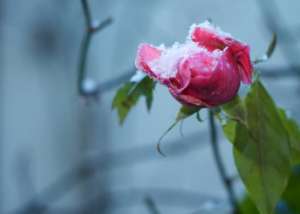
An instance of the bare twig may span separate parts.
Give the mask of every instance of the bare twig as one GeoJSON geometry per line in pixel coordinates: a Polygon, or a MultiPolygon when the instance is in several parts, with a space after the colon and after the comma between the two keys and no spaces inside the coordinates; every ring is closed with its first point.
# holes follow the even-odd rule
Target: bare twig
{"type": "Polygon", "coordinates": [[[93,22],[88,2],[88,0],[81,0],[81,1],[83,12],[85,19],[85,28],[86,28],[84,36],[82,40],[79,59],[78,72],[78,80],[77,84],[78,90],[79,95],[84,96],[96,95],[96,88],[92,90],[87,90],[84,86],[84,82],[86,78],[87,56],[88,52],[91,42],[92,37],[95,33],[99,32],[112,23],[112,18],[110,17],[99,23],[94,25],[93,22]]]}
{"type": "MultiPolygon", "coordinates": [[[[56,181],[46,188],[20,210],[23,210],[31,206],[40,198],[44,199],[49,202],[57,200],[79,183],[76,178],[79,172],[83,165],[88,167],[89,163],[82,163],[80,164],[69,172],[59,177],[56,181]]],[[[148,147],[143,149],[139,148],[135,149],[116,155],[120,161],[114,162],[115,163],[114,167],[126,165],[130,163],[134,163],[134,161],[141,162],[145,161],[149,159],[154,159],[156,158],[155,154],[150,154],[153,149],[152,145],[148,147]],[[130,160],[124,162],[121,160],[126,160],[125,156],[130,160]],[[132,158],[132,154],[136,154],[133,156],[136,158],[132,158]],[[118,157],[123,157],[121,159],[118,157]],[[147,155],[143,155],[146,153],[147,155]]],[[[100,84],[96,87],[103,93],[107,92],[118,86],[122,83],[130,78],[134,71],[134,68],[127,71],[123,74],[106,82],[100,84]]],[[[187,143],[192,142],[198,138],[198,133],[193,136],[186,136],[186,140],[187,144],[183,147],[181,143],[173,142],[166,143],[166,145],[171,145],[171,150],[168,152],[172,158],[172,152],[179,155],[184,154],[189,151],[193,149],[196,145],[187,143]]],[[[262,68],[262,70],[267,72],[262,72],[262,76],[268,78],[272,78],[288,76],[293,76],[296,74],[293,72],[288,70],[288,68],[266,69],[262,68]]],[[[90,162],[100,163],[99,165],[96,164],[97,169],[102,170],[103,163],[101,163],[101,158],[99,161],[100,154],[99,157],[90,162]]],[[[112,157],[107,159],[113,161],[112,157]]],[[[87,178],[93,175],[91,173],[87,178]]],[[[107,165],[110,165],[109,160],[107,165]]]]}
{"type": "MultiPolygon", "coordinates": [[[[107,81],[102,83],[98,83],[98,84],[95,91],[102,94],[110,91],[121,85],[123,83],[129,80],[134,74],[137,68],[133,67],[124,71],[122,74],[107,81]]],[[[266,67],[266,68],[258,66],[257,69],[262,71],[261,76],[265,78],[272,79],[290,77],[295,77],[296,75],[294,71],[285,66],[270,67],[266,67]]],[[[300,69],[300,65],[298,65],[296,69],[300,69]]]]}
{"type": "Polygon", "coordinates": [[[90,197],[83,201],[81,201],[74,206],[70,207],[59,208],[49,209],[49,213],[94,213],[97,211],[107,208],[110,210],[115,210],[127,208],[134,206],[140,205],[141,199],[146,195],[150,195],[160,202],[161,206],[168,207],[184,208],[199,207],[204,207],[208,204],[213,207],[219,207],[224,204],[223,199],[208,194],[204,194],[189,190],[173,188],[166,188],[148,187],[146,188],[123,188],[111,190],[107,192],[102,192],[90,197]]]}
{"type": "Polygon", "coordinates": [[[227,193],[228,199],[232,207],[233,213],[237,214],[238,212],[237,208],[238,202],[236,195],[235,195],[232,181],[231,177],[227,174],[223,161],[221,157],[220,150],[218,144],[218,139],[216,127],[214,117],[213,110],[209,110],[209,119],[210,137],[213,154],[218,170],[220,176],[222,180],[224,186],[227,193]]]}
{"type": "Polygon", "coordinates": [[[150,214],[160,214],[159,210],[158,209],[156,204],[152,198],[153,197],[147,196],[146,196],[144,200],[145,205],[147,208],[150,214]]]}
{"type": "Polygon", "coordinates": [[[96,90],[95,91],[102,94],[111,90],[119,86],[123,83],[127,81],[133,76],[136,71],[136,68],[134,67],[127,69],[125,72],[120,75],[105,82],[101,83],[100,83],[96,86],[96,90]]]}
{"type": "Polygon", "coordinates": [[[299,70],[300,70],[300,65],[294,65],[294,67],[292,70],[289,66],[285,66],[269,67],[263,68],[258,67],[258,70],[262,70],[261,75],[263,78],[272,79],[281,78],[298,77],[298,75],[295,71],[294,69],[299,70]]]}
{"type": "MultiPolygon", "coordinates": [[[[284,24],[284,19],[280,14],[279,8],[277,6],[276,1],[272,0],[256,0],[257,3],[261,12],[263,19],[270,32],[275,32],[278,36],[280,41],[281,37],[284,37],[284,40],[288,40],[294,44],[298,41],[286,26],[288,26],[285,22],[284,24]]],[[[289,65],[289,70],[293,71],[294,72],[296,76],[300,78],[300,67],[295,64],[296,59],[299,55],[299,51],[296,46],[297,45],[291,46],[287,46],[280,42],[279,41],[278,45],[282,52],[284,57],[288,63],[289,65]]]]}
{"type": "MultiPolygon", "coordinates": [[[[107,154],[99,154],[80,163],[75,167],[61,176],[30,200],[24,205],[16,211],[11,213],[26,213],[26,211],[30,210],[37,205],[37,202],[44,202],[44,209],[50,204],[58,200],[65,195],[75,187],[83,182],[85,182],[90,178],[97,175],[98,172],[101,171],[101,175],[105,175],[105,173],[128,165],[132,166],[136,164],[142,164],[148,161],[159,160],[153,143],[146,146],[129,149],[123,151],[106,153],[107,154]],[[87,171],[84,178],[78,180],[78,175],[83,171],[81,170],[88,167],[90,167],[94,171],[87,171]]],[[[166,143],[166,150],[171,158],[175,156],[187,154],[187,153],[195,150],[195,148],[199,148],[199,143],[194,143],[201,136],[203,140],[201,146],[207,145],[205,142],[209,139],[203,139],[204,133],[198,132],[184,138],[185,143],[184,147],[181,139],[166,143]]]]}

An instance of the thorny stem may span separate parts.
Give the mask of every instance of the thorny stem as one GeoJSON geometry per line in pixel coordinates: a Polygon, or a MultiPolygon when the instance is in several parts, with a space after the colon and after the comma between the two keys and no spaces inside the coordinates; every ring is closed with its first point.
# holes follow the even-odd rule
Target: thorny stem
{"type": "Polygon", "coordinates": [[[218,171],[228,196],[228,199],[232,207],[233,212],[234,214],[238,214],[238,206],[237,199],[235,195],[232,183],[232,179],[231,178],[227,173],[223,162],[221,157],[219,145],[218,147],[218,139],[216,127],[213,112],[212,110],[209,110],[209,119],[210,137],[213,155],[217,166],[218,171]]]}
{"type": "Polygon", "coordinates": [[[81,0],[82,7],[85,20],[85,26],[86,30],[83,38],[81,44],[79,60],[78,73],[78,80],[77,84],[78,90],[79,95],[85,96],[86,95],[90,95],[87,93],[96,93],[94,92],[86,92],[83,86],[83,83],[86,77],[86,68],[88,51],[89,49],[92,37],[95,33],[99,32],[112,23],[112,18],[109,17],[103,21],[98,24],[93,25],[93,22],[90,10],[88,3],[88,0],[81,0]]]}

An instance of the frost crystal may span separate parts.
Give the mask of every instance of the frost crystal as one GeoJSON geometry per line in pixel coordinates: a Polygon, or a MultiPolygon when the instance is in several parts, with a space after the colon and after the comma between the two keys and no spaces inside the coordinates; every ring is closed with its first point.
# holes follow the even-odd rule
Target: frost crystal
{"type": "Polygon", "coordinates": [[[97,88],[97,84],[96,83],[93,79],[88,78],[84,80],[83,83],[83,88],[85,92],[90,93],[94,92],[97,88]]]}
{"type": "Polygon", "coordinates": [[[198,46],[197,44],[189,40],[184,43],[185,44],[180,44],[177,42],[174,43],[172,47],[162,49],[161,57],[157,59],[150,62],[151,67],[154,73],[158,74],[163,78],[175,77],[177,72],[177,66],[179,62],[183,59],[187,58],[195,54],[204,52],[212,57],[217,58],[222,54],[222,51],[218,50],[212,51],[214,52],[209,52],[208,50],[203,47],[198,46]]]}
{"type": "Polygon", "coordinates": [[[167,77],[173,77],[176,75],[178,62],[183,58],[185,58],[199,52],[207,51],[207,50],[203,48],[198,46],[194,43],[190,41],[189,41],[184,44],[179,44],[178,42],[174,43],[172,47],[165,49],[162,50],[161,57],[158,59],[154,60],[150,63],[154,73],[160,74],[160,76],[164,78],[167,77]]]}
{"type": "Polygon", "coordinates": [[[228,37],[232,38],[232,35],[229,33],[222,31],[220,27],[214,25],[208,21],[207,20],[202,23],[198,24],[192,24],[189,31],[189,35],[188,35],[187,39],[191,39],[192,37],[192,33],[194,32],[195,28],[199,27],[207,29],[207,30],[217,34],[220,36],[224,37],[228,37]]]}
{"type": "Polygon", "coordinates": [[[141,81],[146,75],[145,73],[139,70],[137,70],[137,72],[131,77],[130,82],[135,82],[136,83],[141,81]]]}

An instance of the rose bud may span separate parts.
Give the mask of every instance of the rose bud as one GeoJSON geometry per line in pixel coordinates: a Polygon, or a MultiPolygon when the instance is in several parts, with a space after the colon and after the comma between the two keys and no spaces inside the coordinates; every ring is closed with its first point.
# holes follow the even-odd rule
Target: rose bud
{"type": "Polygon", "coordinates": [[[253,69],[250,59],[250,50],[248,45],[235,39],[229,34],[222,31],[208,22],[200,24],[191,26],[191,30],[186,42],[182,44],[175,43],[172,47],[166,48],[163,46],[157,47],[144,43],[139,46],[135,63],[137,68],[145,73],[152,78],[167,86],[171,94],[184,105],[200,107],[214,107],[225,103],[233,99],[238,92],[241,82],[250,85],[253,69]]]}

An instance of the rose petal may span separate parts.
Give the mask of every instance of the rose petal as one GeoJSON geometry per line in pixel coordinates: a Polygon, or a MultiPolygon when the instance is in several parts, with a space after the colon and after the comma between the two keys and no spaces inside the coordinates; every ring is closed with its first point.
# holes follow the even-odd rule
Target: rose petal
{"type": "Polygon", "coordinates": [[[201,27],[201,25],[193,28],[191,34],[191,39],[199,45],[205,47],[211,51],[218,49],[222,50],[226,47],[230,48],[236,60],[239,65],[239,72],[241,76],[242,82],[246,84],[250,84],[252,77],[253,69],[250,58],[250,51],[248,46],[234,39],[230,36],[218,31],[221,31],[213,27],[213,26],[206,24],[206,27],[201,27]]]}
{"type": "MultiPolygon", "coordinates": [[[[232,99],[236,94],[239,88],[240,84],[240,77],[237,66],[236,66],[232,55],[229,49],[226,49],[223,53],[217,60],[218,62],[213,71],[207,72],[203,72],[203,67],[195,67],[194,62],[197,57],[194,56],[187,60],[189,62],[188,67],[191,69],[199,69],[193,72],[194,73],[192,77],[188,86],[180,93],[176,93],[177,91],[173,88],[169,89],[173,96],[183,103],[191,105],[203,106],[207,107],[211,107],[225,103],[232,99]]],[[[202,60],[198,58],[199,61],[202,60]]]]}
{"type": "Polygon", "coordinates": [[[188,62],[184,60],[180,60],[182,61],[178,64],[178,71],[176,75],[176,77],[170,78],[170,83],[169,81],[168,87],[173,89],[174,93],[178,94],[182,92],[189,84],[191,79],[191,71],[188,66],[188,62]]]}
{"type": "Polygon", "coordinates": [[[154,60],[159,58],[161,54],[161,50],[158,49],[149,44],[143,43],[139,45],[135,62],[136,67],[140,70],[144,71],[145,72],[150,76],[156,79],[157,79],[157,77],[153,72],[151,69],[150,62],[154,60]]]}
{"type": "Polygon", "coordinates": [[[226,47],[223,39],[221,38],[216,34],[204,28],[199,27],[195,27],[191,35],[191,39],[198,44],[198,45],[203,46],[209,50],[214,51],[212,50],[218,49],[222,50],[223,49],[226,47]]]}
{"type": "Polygon", "coordinates": [[[233,41],[229,47],[233,53],[234,56],[239,66],[239,70],[241,77],[242,82],[246,84],[250,84],[252,82],[252,78],[253,68],[250,57],[250,50],[249,46],[246,45],[235,41],[233,41]]]}

